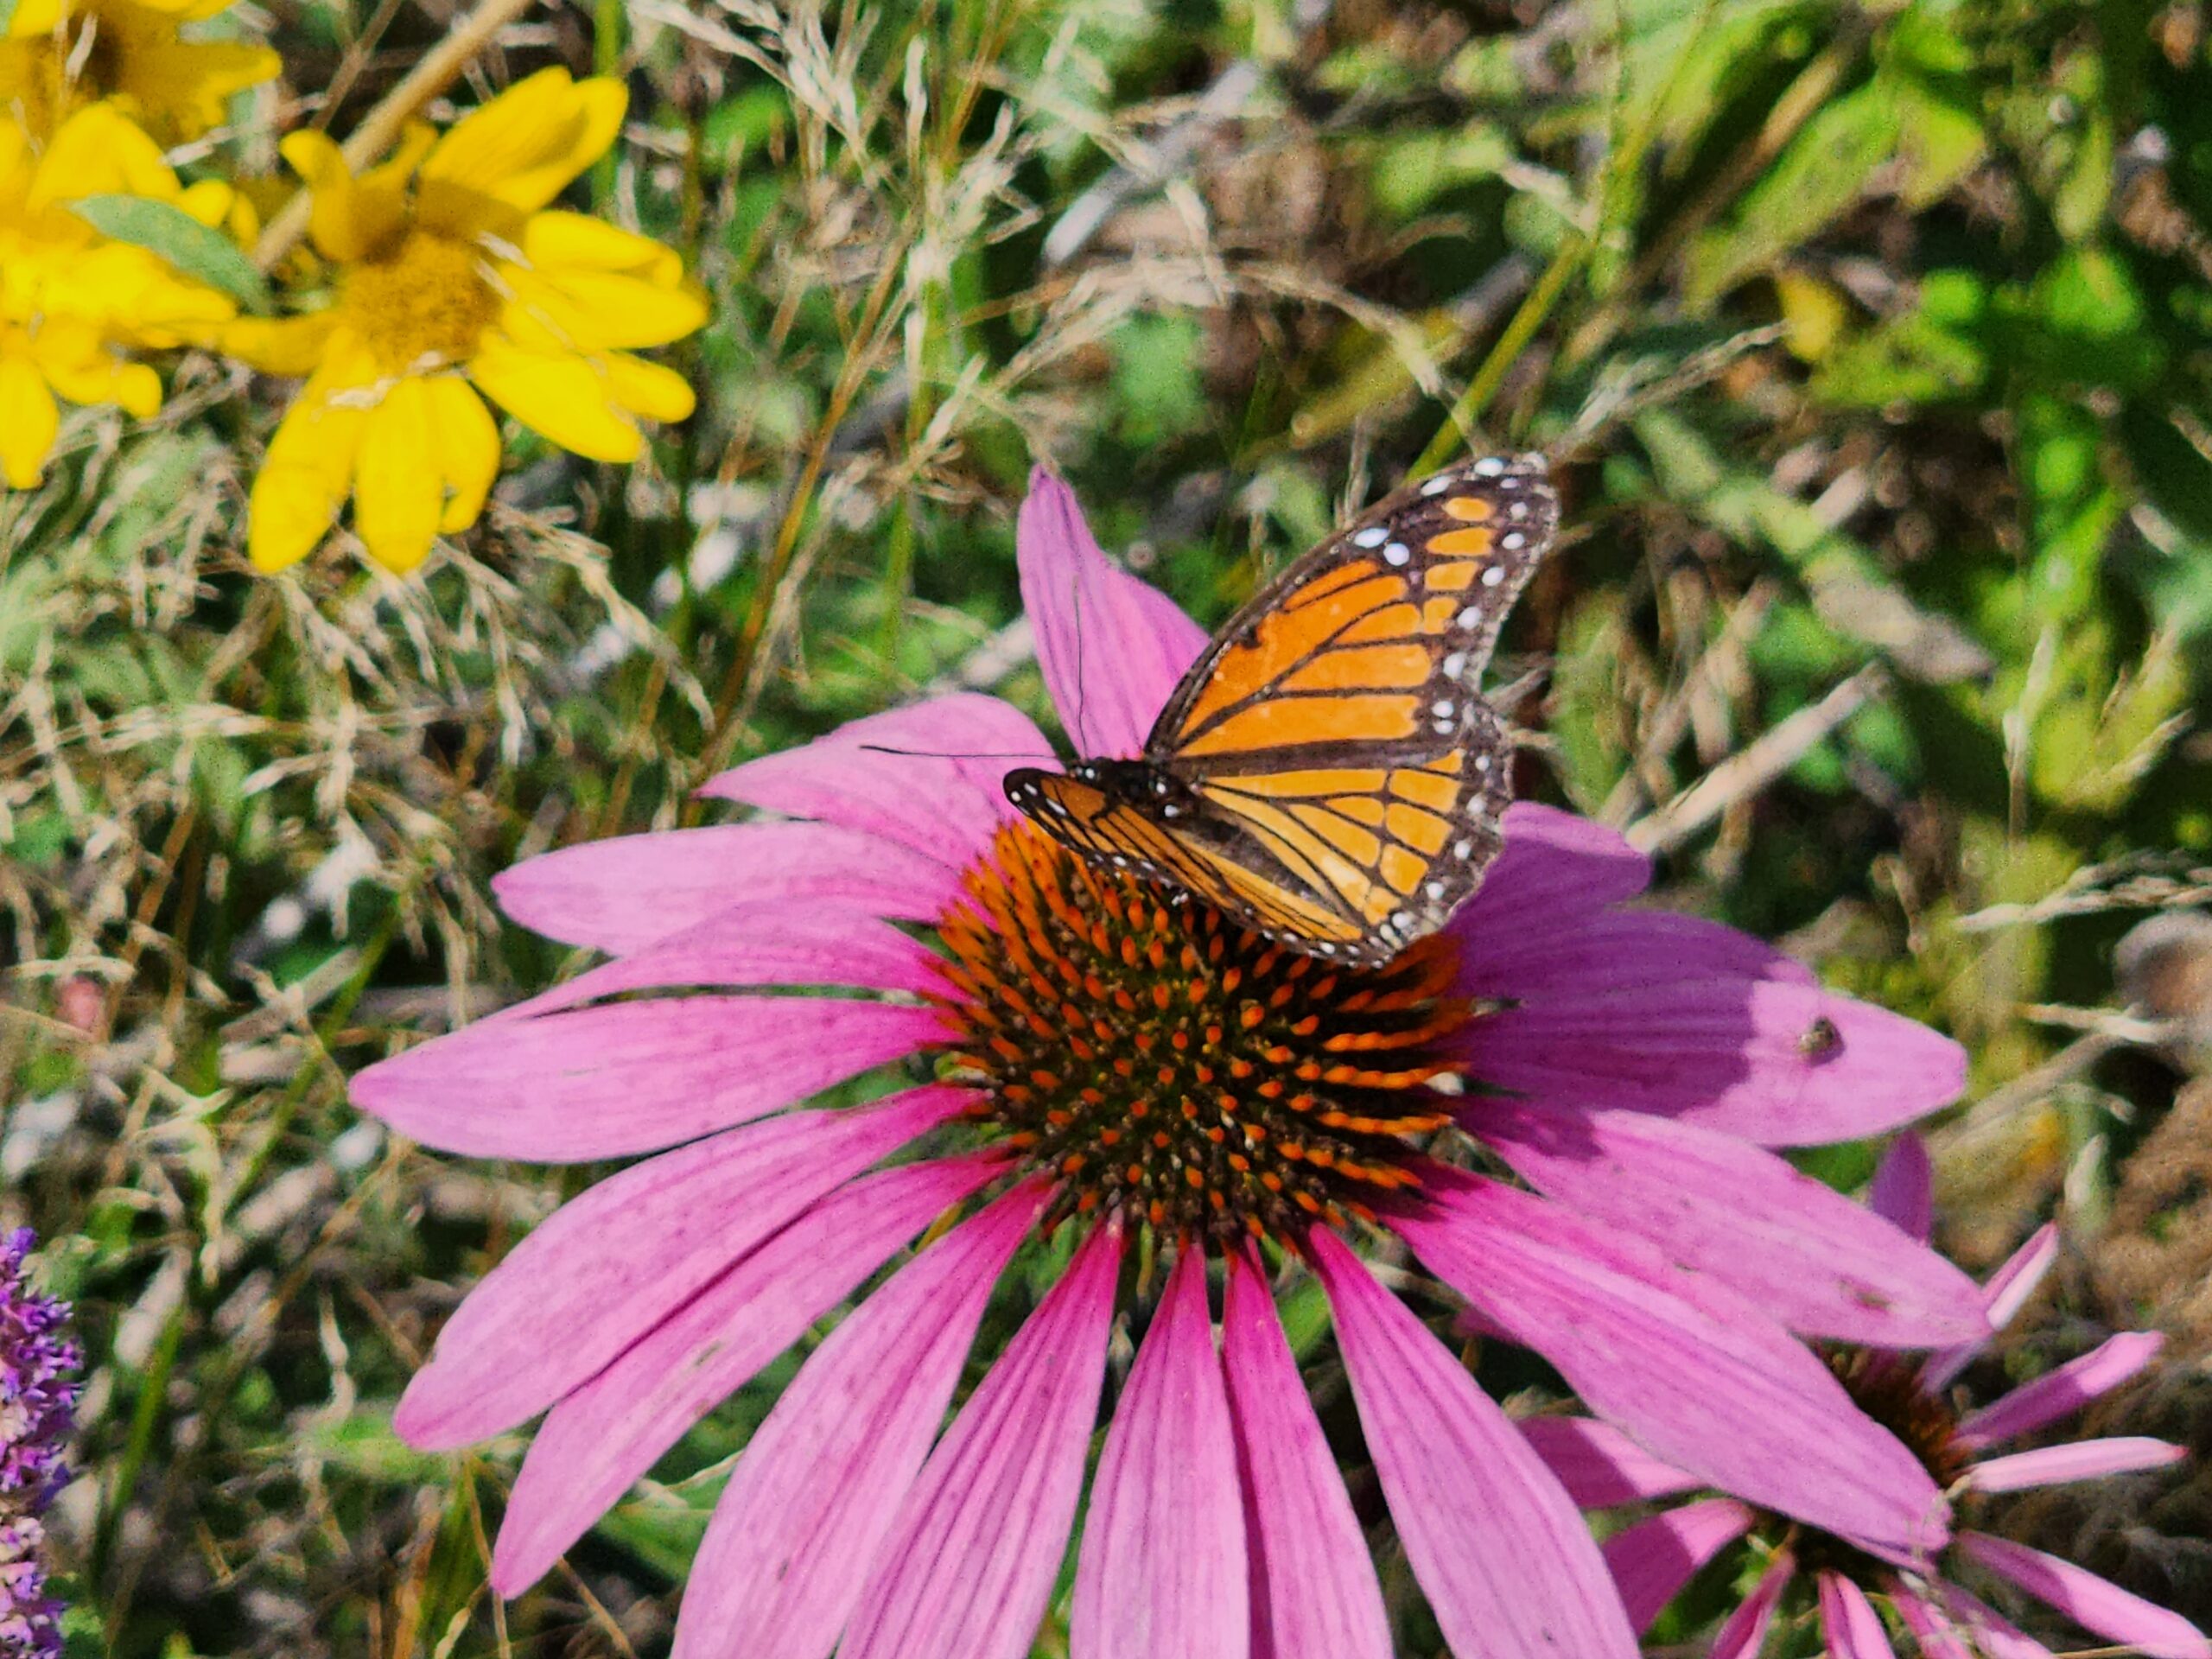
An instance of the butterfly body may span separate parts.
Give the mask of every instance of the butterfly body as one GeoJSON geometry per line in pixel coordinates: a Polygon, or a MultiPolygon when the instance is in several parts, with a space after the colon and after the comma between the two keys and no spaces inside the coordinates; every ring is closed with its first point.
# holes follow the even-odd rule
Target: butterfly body
{"type": "Polygon", "coordinates": [[[1378,963],[1440,926],[1475,889],[1500,844],[1498,824],[1510,798],[1510,737],[1476,689],[1505,614],[1553,539],[1558,512],[1541,456],[1471,461],[1400,491],[1287,569],[1234,616],[1191,669],[1157,720],[1141,757],[1083,759],[1063,774],[1023,767],[1006,777],[1008,798],[1055,838],[1095,863],[1172,885],[1291,948],[1333,961],[1378,963]]]}

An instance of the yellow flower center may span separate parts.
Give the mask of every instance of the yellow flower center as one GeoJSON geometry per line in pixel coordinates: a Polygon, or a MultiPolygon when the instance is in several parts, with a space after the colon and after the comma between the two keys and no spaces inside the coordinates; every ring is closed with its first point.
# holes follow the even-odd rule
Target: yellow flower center
{"type": "Polygon", "coordinates": [[[399,374],[459,361],[471,356],[499,311],[499,297],[486,276],[480,253],[468,244],[421,230],[410,230],[384,256],[352,266],[346,274],[342,298],[345,316],[385,372],[399,374]]]}
{"type": "Polygon", "coordinates": [[[1447,941],[1426,940],[1377,969],[1330,965],[1273,944],[1197,901],[1173,902],[1163,890],[1085,865],[1023,821],[1001,830],[992,855],[968,875],[968,898],[941,924],[954,994],[941,1003],[960,1031],[947,1071],[985,1090],[978,1114],[1030,1169],[1059,1182],[1064,1211],[1117,1211],[1131,1222],[1226,1243],[1246,1236],[1293,1241],[1316,1223],[1341,1226],[1386,1192],[1414,1185],[1412,1140],[1446,1123],[1427,1083],[1453,1068],[1436,1045],[1468,1017],[1467,1005],[1449,996],[1455,960],[1447,941]]]}

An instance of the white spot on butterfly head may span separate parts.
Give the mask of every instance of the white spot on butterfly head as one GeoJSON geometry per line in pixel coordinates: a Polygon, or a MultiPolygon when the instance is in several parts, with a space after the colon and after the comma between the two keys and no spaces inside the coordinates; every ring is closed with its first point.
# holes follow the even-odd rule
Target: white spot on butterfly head
{"type": "Polygon", "coordinates": [[[1380,524],[1365,528],[1357,533],[1352,538],[1355,544],[1363,548],[1372,549],[1388,539],[1389,531],[1380,524]]]}
{"type": "Polygon", "coordinates": [[[1383,556],[1387,563],[1395,567],[1405,565],[1410,558],[1410,551],[1404,543],[1392,543],[1383,550],[1383,556]]]}
{"type": "Polygon", "coordinates": [[[1504,573],[1501,566],[1492,565],[1486,568],[1482,574],[1481,581],[1484,587],[1496,587],[1503,581],[1504,573]]]}

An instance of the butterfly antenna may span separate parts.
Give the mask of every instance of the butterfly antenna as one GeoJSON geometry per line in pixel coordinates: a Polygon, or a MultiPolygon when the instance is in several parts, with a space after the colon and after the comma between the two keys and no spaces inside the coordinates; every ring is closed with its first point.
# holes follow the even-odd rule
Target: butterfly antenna
{"type": "Polygon", "coordinates": [[[957,752],[923,751],[864,742],[855,746],[860,749],[906,758],[933,758],[959,760],[1036,760],[1039,757],[1033,751],[1013,752],[965,751],[957,752]]]}

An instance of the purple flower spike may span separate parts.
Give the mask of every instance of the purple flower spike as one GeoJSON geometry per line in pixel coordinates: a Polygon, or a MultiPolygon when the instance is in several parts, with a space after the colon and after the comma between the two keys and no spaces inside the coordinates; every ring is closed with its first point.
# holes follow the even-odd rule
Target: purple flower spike
{"type": "Polygon", "coordinates": [[[0,1244],[0,1659],[51,1659],[60,1653],[60,1603],[46,1594],[41,1514],[69,1476],[63,1450],[72,1431],[82,1355],[62,1332],[70,1311],[66,1304],[33,1292],[25,1281],[24,1265],[35,1239],[29,1229],[18,1230],[0,1244]]]}

